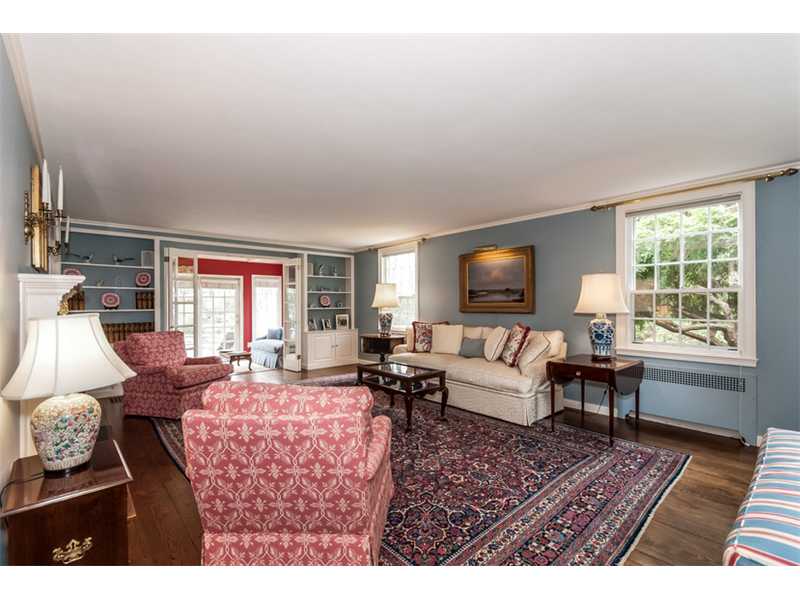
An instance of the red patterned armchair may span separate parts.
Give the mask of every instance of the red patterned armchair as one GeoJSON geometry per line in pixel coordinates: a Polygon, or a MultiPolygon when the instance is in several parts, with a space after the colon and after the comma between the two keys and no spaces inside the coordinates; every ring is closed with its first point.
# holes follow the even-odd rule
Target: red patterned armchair
{"type": "Polygon", "coordinates": [[[125,341],[112,344],[116,352],[138,375],[123,383],[124,395],[124,414],[129,415],[160,417],[179,419],[186,410],[201,407],[202,392],[213,382],[229,378],[233,369],[231,365],[223,364],[219,357],[186,358],[183,333],[178,331],[130,334],[125,341]]]}
{"type": "Polygon", "coordinates": [[[202,558],[203,565],[377,565],[389,502],[394,492],[390,464],[391,421],[385,416],[372,417],[373,394],[365,387],[314,387],[257,383],[223,382],[210,385],[203,397],[204,410],[190,410],[182,416],[187,468],[203,527],[202,558]]]}

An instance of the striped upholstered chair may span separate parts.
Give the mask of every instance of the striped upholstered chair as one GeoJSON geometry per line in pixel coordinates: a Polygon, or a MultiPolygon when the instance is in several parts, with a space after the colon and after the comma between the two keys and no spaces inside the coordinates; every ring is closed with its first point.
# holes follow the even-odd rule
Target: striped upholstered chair
{"type": "Polygon", "coordinates": [[[751,485],[741,506],[733,529],[728,537],[723,557],[724,565],[800,565],[800,432],[770,428],[760,449],[751,485]]]}

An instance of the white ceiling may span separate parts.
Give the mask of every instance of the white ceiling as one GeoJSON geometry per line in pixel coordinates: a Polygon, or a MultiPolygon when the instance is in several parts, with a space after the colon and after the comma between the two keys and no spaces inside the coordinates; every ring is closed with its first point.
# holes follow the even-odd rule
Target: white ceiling
{"type": "Polygon", "coordinates": [[[476,36],[23,35],[22,47],[44,150],[50,164],[64,164],[67,208],[73,216],[128,224],[156,226],[272,240],[354,248],[575,205],[645,189],[800,159],[800,36],[476,36]]]}

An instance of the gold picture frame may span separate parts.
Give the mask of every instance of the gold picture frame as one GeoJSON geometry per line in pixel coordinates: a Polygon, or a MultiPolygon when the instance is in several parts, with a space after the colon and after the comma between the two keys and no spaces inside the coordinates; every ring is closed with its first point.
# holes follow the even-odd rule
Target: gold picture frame
{"type": "Polygon", "coordinates": [[[534,245],[504,249],[474,252],[459,256],[459,265],[460,311],[475,313],[535,313],[535,284],[534,245]]]}

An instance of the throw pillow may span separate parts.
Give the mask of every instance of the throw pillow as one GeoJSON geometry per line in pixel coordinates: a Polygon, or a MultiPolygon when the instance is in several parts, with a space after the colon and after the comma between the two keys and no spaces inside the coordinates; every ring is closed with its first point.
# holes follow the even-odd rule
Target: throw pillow
{"type": "Polygon", "coordinates": [[[501,355],[503,362],[508,366],[512,367],[516,366],[519,356],[522,351],[530,331],[530,327],[517,322],[511,330],[508,336],[501,355]]]}
{"type": "Polygon", "coordinates": [[[430,352],[432,345],[432,328],[434,324],[448,324],[448,321],[434,323],[418,321],[414,321],[412,324],[413,330],[413,344],[409,351],[414,352],[430,352]]]}
{"type": "Polygon", "coordinates": [[[458,355],[463,337],[463,325],[432,324],[432,342],[431,353],[453,354],[458,355]]]}
{"type": "Polygon", "coordinates": [[[484,355],[487,361],[493,362],[499,358],[506,342],[509,331],[502,327],[496,327],[486,339],[484,347],[484,355]]]}
{"type": "Polygon", "coordinates": [[[478,326],[464,326],[464,337],[474,339],[482,339],[482,327],[478,326]]]}
{"type": "Polygon", "coordinates": [[[465,337],[462,341],[459,353],[460,356],[471,358],[479,358],[484,356],[484,352],[485,340],[465,337]]]}
{"type": "Polygon", "coordinates": [[[542,332],[531,331],[528,337],[525,345],[517,360],[517,365],[522,375],[526,374],[528,366],[540,359],[547,357],[551,344],[547,336],[542,332]]]}

